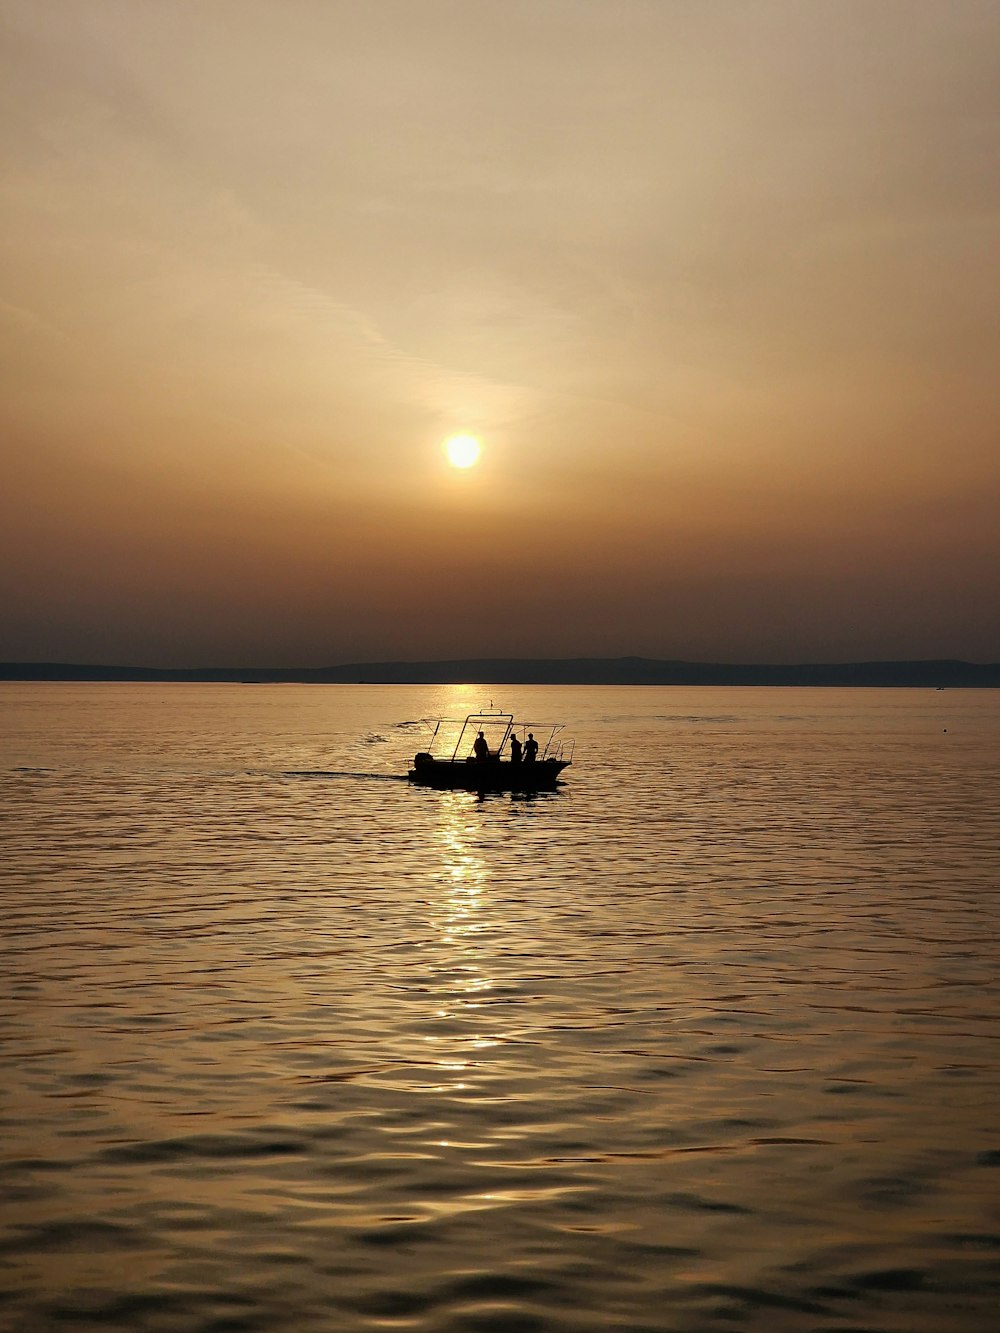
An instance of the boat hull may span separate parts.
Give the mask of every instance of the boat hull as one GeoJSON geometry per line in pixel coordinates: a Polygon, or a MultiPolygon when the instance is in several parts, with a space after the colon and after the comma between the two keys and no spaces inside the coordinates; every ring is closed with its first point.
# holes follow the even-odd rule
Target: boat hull
{"type": "Polygon", "coordinates": [[[407,775],[412,783],[439,789],[457,789],[473,791],[522,791],[551,790],[556,787],[560,773],[569,766],[568,761],[550,759],[527,763],[514,764],[506,760],[471,761],[441,760],[419,756],[407,775]]]}

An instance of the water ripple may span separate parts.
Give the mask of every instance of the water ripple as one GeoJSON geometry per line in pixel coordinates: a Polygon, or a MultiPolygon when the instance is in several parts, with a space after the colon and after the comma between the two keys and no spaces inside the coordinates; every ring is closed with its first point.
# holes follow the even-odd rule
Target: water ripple
{"type": "Polygon", "coordinates": [[[524,715],[572,715],[579,754],[564,790],[530,800],[408,790],[404,780],[418,718],[461,710],[462,687],[14,687],[1,692],[0,786],[5,844],[0,982],[1,1316],[14,1329],[99,1328],[160,1333],[409,1329],[412,1333],[769,1330],[977,1333],[994,1325],[997,1301],[998,893],[1000,714],[991,692],[511,689],[509,703],[524,715]]]}

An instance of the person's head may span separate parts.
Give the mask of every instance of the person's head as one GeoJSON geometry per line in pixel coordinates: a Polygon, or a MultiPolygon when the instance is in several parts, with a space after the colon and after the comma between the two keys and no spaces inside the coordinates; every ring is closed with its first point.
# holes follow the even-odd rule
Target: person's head
{"type": "Polygon", "coordinates": [[[528,735],[528,739],[534,739],[533,734],[534,733],[529,732],[528,735]]]}
{"type": "Polygon", "coordinates": [[[484,733],[481,729],[478,733],[478,737],[480,738],[484,738],[484,733]]]}

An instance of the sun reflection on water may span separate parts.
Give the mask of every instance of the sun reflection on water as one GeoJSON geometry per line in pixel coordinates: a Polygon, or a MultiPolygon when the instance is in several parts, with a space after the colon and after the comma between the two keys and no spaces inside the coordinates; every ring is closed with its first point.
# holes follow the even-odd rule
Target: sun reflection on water
{"type": "Polygon", "coordinates": [[[441,881],[442,895],[441,938],[443,943],[455,944],[482,931],[484,927],[483,914],[485,892],[488,880],[488,868],[485,860],[473,841],[477,831],[467,816],[467,805],[458,794],[449,794],[442,800],[439,839],[441,850],[441,881]]]}
{"type": "Polygon", "coordinates": [[[495,1037],[481,1028],[484,1008],[497,981],[489,967],[491,952],[488,942],[495,922],[491,910],[489,863],[478,842],[481,834],[464,794],[450,793],[442,796],[436,839],[440,854],[436,882],[432,890],[432,907],[438,942],[438,990],[435,1016],[442,1028],[427,1039],[441,1054],[436,1068],[449,1079],[451,1092],[462,1094],[474,1089],[479,1062],[474,1056],[497,1044],[495,1037]]]}

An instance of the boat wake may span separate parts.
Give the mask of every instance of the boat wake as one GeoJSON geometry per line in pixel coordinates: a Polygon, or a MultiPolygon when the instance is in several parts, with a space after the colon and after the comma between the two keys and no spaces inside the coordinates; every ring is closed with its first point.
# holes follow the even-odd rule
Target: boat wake
{"type": "Polygon", "coordinates": [[[407,782],[406,776],[391,774],[351,771],[313,770],[280,771],[277,776],[288,779],[321,780],[348,780],[352,779],[381,781],[386,782],[407,782]]]}

